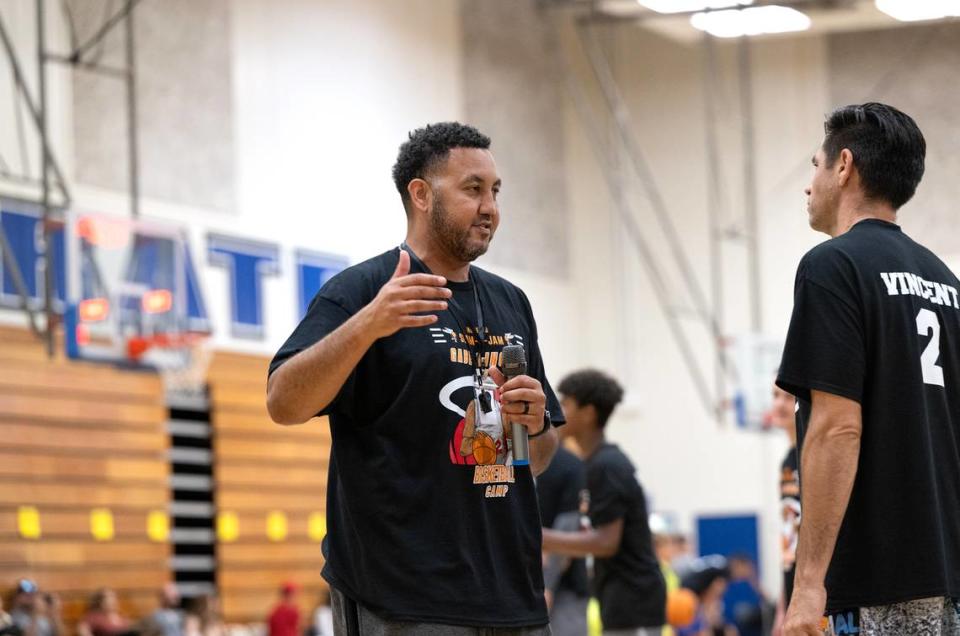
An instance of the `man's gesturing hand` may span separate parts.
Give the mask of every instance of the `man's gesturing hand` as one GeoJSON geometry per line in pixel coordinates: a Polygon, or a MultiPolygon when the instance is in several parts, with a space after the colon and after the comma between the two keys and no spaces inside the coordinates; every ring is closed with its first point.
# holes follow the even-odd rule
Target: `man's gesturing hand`
{"type": "Polygon", "coordinates": [[[432,324],[438,320],[437,314],[417,315],[425,312],[439,312],[447,309],[447,300],[453,293],[443,285],[447,283],[445,277],[428,274],[410,274],[410,255],[401,248],[397,266],[391,278],[380,290],[377,295],[362,311],[372,334],[379,338],[391,336],[402,328],[418,327],[432,324]]]}
{"type": "Polygon", "coordinates": [[[501,395],[501,411],[510,422],[516,422],[525,426],[531,436],[543,431],[546,397],[540,382],[534,378],[526,375],[519,375],[507,381],[502,372],[494,366],[488,370],[488,376],[500,387],[501,395]]]}

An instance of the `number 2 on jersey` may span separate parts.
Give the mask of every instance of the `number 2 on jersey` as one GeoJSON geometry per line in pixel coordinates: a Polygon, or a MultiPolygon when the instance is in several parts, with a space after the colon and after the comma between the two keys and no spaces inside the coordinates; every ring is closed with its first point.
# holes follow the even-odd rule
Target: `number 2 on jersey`
{"type": "Polygon", "coordinates": [[[920,357],[924,383],[944,387],[943,369],[936,364],[940,354],[940,325],[938,317],[933,311],[926,309],[921,309],[916,317],[917,333],[922,336],[933,335],[920,357]]]}

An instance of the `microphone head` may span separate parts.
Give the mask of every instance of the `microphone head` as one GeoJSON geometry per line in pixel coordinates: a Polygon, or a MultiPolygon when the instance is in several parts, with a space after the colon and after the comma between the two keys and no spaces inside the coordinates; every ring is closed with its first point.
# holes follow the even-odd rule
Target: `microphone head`
{"type": "Polygon", "coordinates": [[[506,345],[501,352],[501,363],[504,374],[508,377],[513,377],[525,374],[526,370],[526,361],[524,347],[521,345],[506,345]]]}

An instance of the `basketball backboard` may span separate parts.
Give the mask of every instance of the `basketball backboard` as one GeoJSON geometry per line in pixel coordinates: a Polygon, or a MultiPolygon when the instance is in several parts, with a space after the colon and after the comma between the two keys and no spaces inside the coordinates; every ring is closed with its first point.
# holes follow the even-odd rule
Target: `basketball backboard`
{"type": "Polygon", "coordinates": [[[764,430],[769,427],[764,418],[772,405],[773,383],[781,360],[783,344],[782,339],[766,334],[744,333],[730,338],[727,352],[734,366],[735,371],[732,392],[731,404],[735,421],[738,427],[748,430],[764,430]]]}
{"type": "Polygon", "coordinates": [[[66,247],[68,297],[64,320],[68,357],[164,368],[182,363],[182,350],[209,333],[209,326],[186,230],[171,223],[75,212],[68,217],[66,247]]]}

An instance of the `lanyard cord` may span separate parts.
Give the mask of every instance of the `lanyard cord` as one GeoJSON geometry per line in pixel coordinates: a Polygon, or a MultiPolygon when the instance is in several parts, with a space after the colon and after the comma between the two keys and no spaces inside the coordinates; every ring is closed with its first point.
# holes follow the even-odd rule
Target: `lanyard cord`
{"type": "MultiPolygon", "coordinates": [[[[472,357],[475,374],[475,379],[479,386],[484,370],[481,363],[481,356],[483,352],[482,345],[486,345],[486,335],[482,307],[478,290],[479,280],[468,273],[468,281],[473,283],[472,288],[477,318],[477,336],[474,340],[477,344],[476,349],[470,344],[467,331],[464,325],[453,308],[456,307],[458,312],[462,310],[452,296],[448,305],[448,311],[454,319],[464,338],[472,357]]],[[[400,244],[400,249],[407,251],[412,261],[427,273],[433,273],[426,265],[414,252],[410,246],[404,242],[400,244]]],[[[465,310],[463,318],[467,318],[465,310]]]]}

